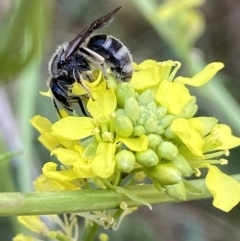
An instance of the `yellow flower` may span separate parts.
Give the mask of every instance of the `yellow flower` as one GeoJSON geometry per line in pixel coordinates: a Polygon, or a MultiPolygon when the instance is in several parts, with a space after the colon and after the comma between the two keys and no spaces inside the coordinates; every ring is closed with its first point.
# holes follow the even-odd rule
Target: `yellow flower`
{"type": "Polygon", "coordinates": [[[74,185],[70,182],[68,182],[52,178],[50,178],[44,175],[40,175],[37,179],[35,179],[33,183],[34,185],[35,190],[41,192],[55,191],[68,190],[78,190],[81,188],[74,185]]]}
{"type": "MultiPolygon", "coordinates": [[[[233,136],[229,127],[218,123],[217,119],[213,117],[193,117],[197,110],[196,98],[190,94],[187,85],[198,87],[206,83],[223,67],[223,63],[211,63],[191,78],[183,77],[176,77],[176,73],[181,66],[179,62],[170,60],[162,62],[157,62],[153,60],[146,60],[138,65],[134,64],[134,73],[130,83],[119,83],[110,75],[108,85],[100,72],[93,73],[97,80],[89,84],[84,82],[87,88],[82,88],[79,84],[75,84],[72,91],[76,95],[86,94],[86,89],[90,91],[92,97],[85,101],[89,115],[85,117],[61,115],[65,117],[52,124],[49,120],[39,116],[33,118],[31,122],[41,133],[40,140],[60,162],[60,166],[52,162],[46,163],[42,169],[43,174],[33,182],[37,191],[52,190],[72,190],[79,189],[91,181],[97,186],[104,188],[109,187],[141,203],[148,204],[145,200],[132,194],[126,189],[118,187],[122,180],[123,176],[140,171],[153,180],[154,185],[158,190],[165,191],[168,195],[185,200],[186,196],[186,187],[184,178],[190,176],[201,168],[208,168],[209,170],[206,181],[207,186],[214,196],[214,205],[223,210],[228,211],[239,202],[239,194],[233,195],[233,189],[226,186],[232,185],[238,191],[239,185],[212,165],[228,163],[226,159],[219,159],[224,155],[228,155],[230,149],[240,145],[240,138],[233,136]],[[222,200],[224,195],[228,195],[228,200],[222,200]],[[164,175],[158,175],[164,171],[164,175]]],[[[201,192],[197,187],[193,187],[197,192],[201,192]]]]}
{"type": "Polygon", "coordinates": [[[217,150],[223,150],[227,151],[228,150],[236,147],[240,145],[240,138],[232,135],[232,133],[230,127],[226,125],[222,124],[216,124],[211,131],[210,135],[209,135],[204,138],[205,142],[204,147],[203,146],[204,151],[217,150]]]}
{"type": "MultiPolygon", "coordinates": [[[[32,231],[37,233],[43,236],[50,238],[50,240],[67,240],[70,238],[63,233],[64,232],[58,231],[51,231],[46,225],[40,218],[40,216],[18,216],[18,221],[26,227],[32,231]]],[[[39,239],[35,239],[28,237],[26,237],[20,234],[20,235],[17,236],[15,240],[18,241],[36,241],[39,239]]],[[[47,215],[49,216],[43,216],[46,218],[50,218],[53,222],[54,220],[57,224],[61,223],[61,222],[60,218],[56,215],[47,215]]],[[[70,227],[65,227],[64,233],[66,230],[70,227]]],[[[69,230],[70,232],[67,234],[71,234],[71,231],[69,230]]],[[[61,226],[64,227],[64,224],[61,226]]]]}
{"type": "Polygon", "coordinates": [[[191,78],[182,77],[178,77],[173,80],[173,82],[169,82],[168,78],[161,82],[155,96],[157,101],[162,105],[167,107],[168,111],[173,114],[176,115],[180,114],[182,110],[193,97],[190,95],[188,89],[183,85],[185,84],[192,85],[190,86],[198,87],[208,82],[224,65],[221,63],[212,63],[208,65],[204,68],[204,69],[191,78]]]}
{"type": "Polygon", "coordinates": [[[56,156],[61,163],[69,168],[72,168],[69,170],[73,170],[70,172],[77,177],[74,178],[88,178],[96,176],[92,170],[92,163],[93,157],[88,157],[84,156],[84,148],[78,145],[76,145],[73,150],[70,150],[62,148],[56,148],[56,149],[52,151],[52,154],[56,156]]]}
{"type": "Polygon", "coordinates": [[[149,88],[153,87],[157,87],[161,82],[162,81],[168,79],[173,80],[170,78],[172,78],[181,65],[179,62],[170,60],[161,62],[157,62],[153,60],[146,60],[144,61],[138,65],[135,64],[134,67],[135,70],[131,81],[131,85],[133,86],[136,91],[149,89],[149,88]],[[174,69],[171,74],[171,71],[172,67],[174,67],[174,69]]]}
{"type": "Polygon", "coordinates": [[[182,155],[187,159],[190,164],[192,168],[198,168],[202,163],[219,164],[227,164],[225,159],[216,160],[223,155],[228,155],[228,150],[235,147],[240,145],[240,138],[236,137],[231,134],[231,129],[227,125],[217,124],[218,120],[212,117],[196,117],[194,118],[186,119],[178,118],[180,119],[175,119],[171,125],[171,129],[183,143],[179,145],[179,150],[182,155]]]}
{"type": "Polygon", "coordinates": [[[31,230],[37,233],[41,234],[45,236],[48,236],[50,231],[49,230],[47,226],[46,226],[44,222],[42,222],[39,216],[18,216],[18,221],[31,230]]]}
{"type": "Polygon", "coordinates": [[[67,141],[64,139],[60,138],[56,138],[56,137],[52,135],[52,124],[47,118],[41,117],[39,114],[38,116],[34,116],[30,121],[30,122],[40,133],[41,134],[38,139],[50,152],[58,146],[65,146],[66,148],[70,148],[74,145],[78,143],[74,141],[67,141]]]}
{"type": "Polygon", "coordinates": [[[70,169],[57,171],[57,164],[53,162],[48,162],[43,166],[42,170],[43,174],[47,177],[53,179],[65,182],[69,182],[74,180],[78,178],[78,176],[70,169]]]}

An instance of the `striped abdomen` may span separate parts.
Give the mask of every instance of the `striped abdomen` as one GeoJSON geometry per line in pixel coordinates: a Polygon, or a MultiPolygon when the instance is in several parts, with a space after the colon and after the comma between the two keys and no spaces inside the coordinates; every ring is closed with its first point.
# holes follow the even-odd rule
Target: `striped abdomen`
{"type": "Polygon", "coordinates": [[[98,34],[100,35],[95,35],[91,37],[86,47],[92,50],[102,56],[105,60],[105,61],[110,68],[116,78],[120,81],[126,82],[131,80],[132,75],[133,71],[132,58],[126,46],[117,39],[111,36],[104,34],[98,34]]]}

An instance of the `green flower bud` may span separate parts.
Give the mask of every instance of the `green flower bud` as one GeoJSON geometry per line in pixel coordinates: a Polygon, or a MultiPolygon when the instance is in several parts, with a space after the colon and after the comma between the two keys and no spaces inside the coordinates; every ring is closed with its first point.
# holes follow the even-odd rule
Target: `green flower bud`
{"type": "Polygon", "coordinates": [[[166,115],[166,116],[162,118],[161,122],[161,126],[164,128],[165,128],[171,125],[171,124],[175,118],[176,117],[170,114],[166,115]]]}
{"type": "Polygon", "coordinates": [[[143,126],[141,125],[136,125],[134,128],[134,135],[136,136],[140,136],[145,134],[145,130],[143,126]]]}
{"type": "Polygon", "coordinates": [[[193,170],[190,166],[187,160],[180,154],[179,154],[170,162],[176,167],[177,167],[184,177],[185,176],[191,176],[193,172],[193,170]]]}
{"type": "Polygon", "coordinates": [[[125,110],[120,108],[121,109],[118,109],[115,111],[116,117],[123,115],[126,115],[125,110]]]}
{"type": "Polygon", "coordinates": [[[139,119],[140,115],[140,111],[138,103],[135,98],[131,97],[126,99],[124,108],[127,116],[133,121],[137,121],[139,119]]]}
{"type": "Polygon", "coordinates": [[[145,172],[150,178],[157,182],[162,186],[168,185],[172,185],[178,183],[182,180],[182,176],[180,171],[173,165],[170,163],[161,163],[153,167],[146,169],[145,172]]]}
{"type": "Polygon", "coordinates": [[[147,133],[154,133],[156,131],[157,127],[157,121],[153,118],[149,118],[145,121],[144,126],[144,127],[147,133]]]}
{"type": "Polygon", "coordinates": [[[147,136],[148,140],[148,146],[152,148],[154,148],[162,142],[163,140],[161,137],[161,136],[154,134],[150,134],[147,136]]]}
{"type": "Polygon", "coordinates": [[[127,150],[121,150],[115,155],[116,165],[119,171],[126,173],[127,173],[131,172],[134,168],[136,162],[135,155],[131,152],[127,150]]]}
{"type": "Polygon", "coordinates": [[[154,100],[154,95],[150,89],[148,89],[146,90],[139,95],[138,100],[139,105],[146,105],[154,100]]]}
{"type": "Polygon", "coordinates": [[[146,174],[142,171],[140,172],[135,173],[133,179],[138,182],[143,182],[145,180],[146,176],[146,174]]]}
{"type": "Polygon", "coordinates": [[[145,121],[145,118],[140,117],[136,122],[138,125],[143,125],[145,121]]]}
{"type": "Polygon", "coordinates": [[[155,188],[156,189],[160,192],[165,192],[166,189],[161,186],[158,182],[154,181],[153,180],[153,184],[155,188]]]}
{"type": "Polygon", "coordinates": [[[137,92],[135,92],[135,98],[137,101],[139,97],[139,93],[137,92]]]}
{"type": "Polygon", "coordinates": [[[155,129],[155,133],[161,135],[165,132],[164,128],[160,125],[158,125],[156,131],[155,129]]]}
{"type": "Polygon", "coordinates": [[[135,157],[136,155],[136,161],[140,164],[145,167],[151,167],[156,165],[159,161],[159,159],[155,152],[151,149],[148,149],[145,151],[136,152],[135,157]]]}
{"type": "Polygon", "coordinates": [[[151,102],[147,104],[147,108],[150,113],[155,113],[156,111],[156,104],[153,102],[151,102]]]}
{"type": "Polygon", "coordinates": [[[161,142],[157,147],[157,154],[158,156],[166,159],[171,161],[172,160],[177,157],[178,153],[178,149],[175,145],[170,142],[164,141],[165,142],[161,142]]]}
{"type": "Polygon", "coordinates": [[[166,193],[170,196],[174,198],[182,201],[186,201],[186,191],[183,183],[182,181],[178,183],[173,185],[166,185],[164,186],[165,190],[166,193]]]}
{"type": "Polygon", "coordinates": [[[114,121],[114,124],[115,132],[121,136],[125,137],[129,137],[133,132],[133,126],[132,122],[129,117],[128,117],[124,115],[120,115],[122,116],[118,116],[114,121]]]}
{"type": "Polygon", "coordinates": [[[172,138],[176,137],[175,133],[171,131],[170,127],[167,127],[164,132],[165,137],[166,137],[170,139],[174,139],[172,138]]]}
{"type": "Polygon", "coordinates": [[[145,111],[145,106],[143,106],[139,105],[140,113],[146,112],[145,111]]]}
{"type": "Polygon", "coordinates": [[[156,112],[155,112],[157,116],[157,117],[159,120],[162,119],[165,115],[166,117],[167,112],[167,108],[164,106],[159,106],[158,108],[157,106],[156,112]]]}
{"type": "Polygon", "coordinates": [[[126,99],[131,97],[135,98],[135,93],[134,88],[130,85],[132,84],[125,82],[123,82],[119,84],[117,90],[116,94],[117,98],[117,100],[118,104],[122,107],[124,107],[126,99]]]}

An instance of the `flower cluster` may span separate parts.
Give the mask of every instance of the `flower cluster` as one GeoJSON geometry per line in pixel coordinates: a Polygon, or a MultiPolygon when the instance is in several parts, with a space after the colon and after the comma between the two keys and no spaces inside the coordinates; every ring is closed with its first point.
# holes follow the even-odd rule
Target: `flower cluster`
{"type": "MultiPolygon", "coordinates": [[[[186,200],[186,192],[193,189],[185,179],[193,174],[200,176],[200,169],[207,168],[206,184],[209,190],[213,194],[214,200],[213,205],[227,212],[239,202],[240,196],[236,190],[240,190],[240,184],[230,177],[221,172],[215,165],[227,164],[227,160],[221,157],[228,156],[230,149],[240,145],[240,138],[233,136],[229,127],[223,124],[219,124],[217,119],[213,117],[194,117],[197,110],[196,98],[190,94],[186,85],[198,87],[206,83],[223,67],[223,63],[212,63],[208,65],[201,71],[191,78],[183,77],[175,77],[177,72],[181,65],[179,62],[171,61],[158,62],[151,60],[146,60],[138,65],[134,65],[135,70],[130,83],[117,83],[111,75],[107,84],[100,72],[95,82],[86,84],[90,90],[93,97],[88,100],[86,106],[89,116],[69,116],[62,110],[62,118],[53,124],[47,119],[37,115],[30,120],[32,124],[41,134],[38,140],[61,162],[60,169],[55,162],[47,162],[43,168],[43,174],[34,181],[35,187],[37,191],[68,190],[87,188],[90,184],[100,188],[112,188],[127,185],[127,183],[136,184],[143,183],[146,177],[152,180],[155,187],[173,197],[182,200],[186,200]],[[128,182],[125,181],[128,176],[128,182]]],[[[84,90],[76,84],[73,89],[73,93],[77,95],[84,94],[84,90]]]]}

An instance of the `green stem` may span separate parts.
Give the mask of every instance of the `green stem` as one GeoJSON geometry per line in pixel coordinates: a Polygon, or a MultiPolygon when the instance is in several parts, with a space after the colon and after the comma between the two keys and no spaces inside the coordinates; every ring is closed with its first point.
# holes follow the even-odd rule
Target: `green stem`
{"type": "MultiPolygon", "coordinates": [[[[122,202],[126,202],[129,207],[141,206],[138,202],[134,201],[122,194],[117,193],[113,190],[106,189],[104,190],[89,190],[69,191],[65,191],[34,193],[0,193],[0,216],[36,215],[50,214],[71,213],[85,212],[90,211],[112,209],[117,209],[122,202]]],[[[180,202],[164,193],[156,190],[153,185],[138,185],[126,187],[133,194],[145,199],[150,204],[180,202]]],[[[197,187],[203,191],[203,194],[199,195],[195,195],[190,193],[187,194],[187,200],[198,200],[212,197],[212,196],[206,187],[204,178],[190,181],[192,185],[197,187]]],[[[240,181],[240,174],[231,176],[238,181],[240,181]]]]}
{"type": "Polygon", "coordinates": [[[95,222],[93,222],[86,220],[86,226],[84,230],[84,234],[82,240],[83,241],[93,241],[95,237],[97,230],[98,232],[99,225],[95,222]]]}

